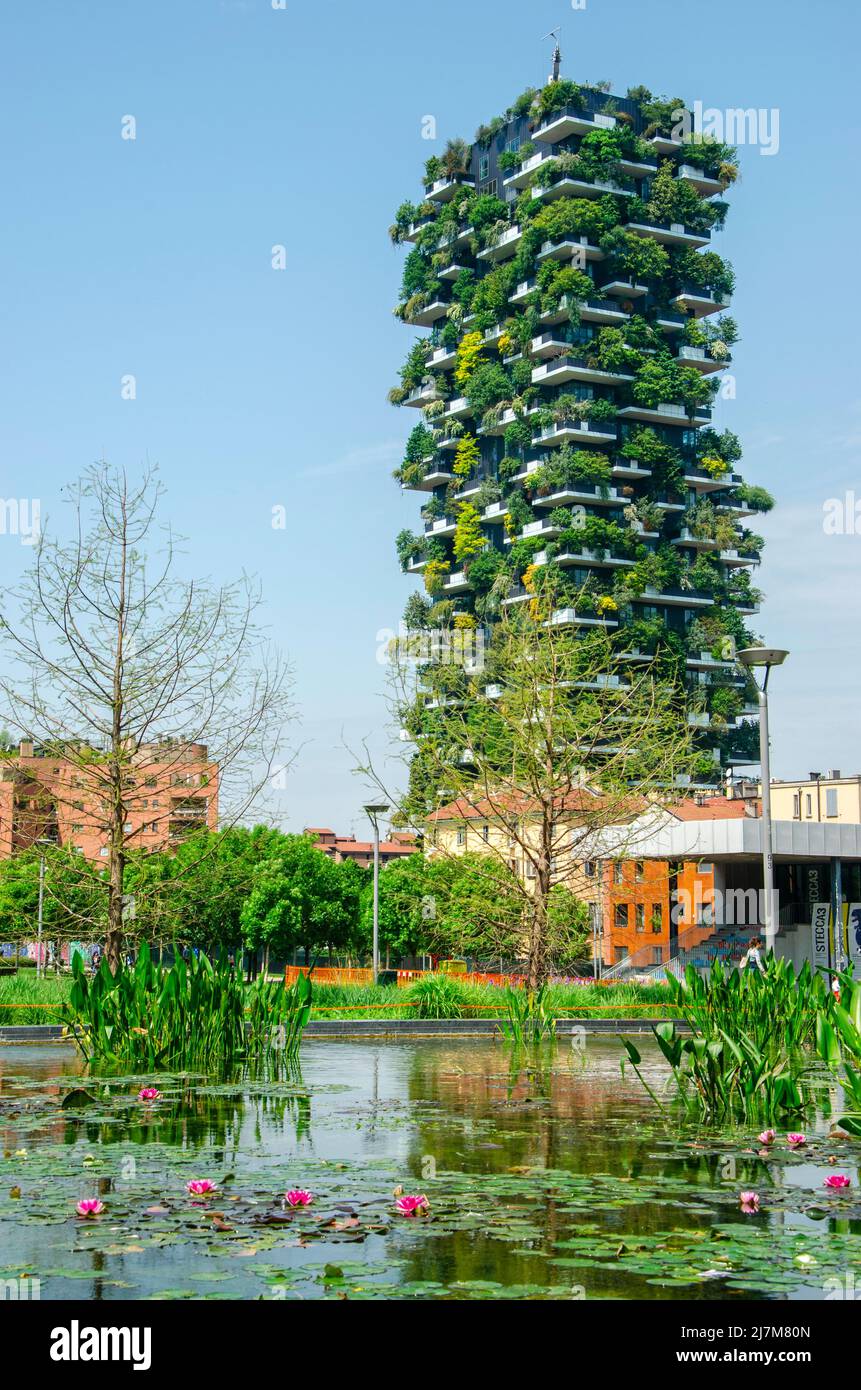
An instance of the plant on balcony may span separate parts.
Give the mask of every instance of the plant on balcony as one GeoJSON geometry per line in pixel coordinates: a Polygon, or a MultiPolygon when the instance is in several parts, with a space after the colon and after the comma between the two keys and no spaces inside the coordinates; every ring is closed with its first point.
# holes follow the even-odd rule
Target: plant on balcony
{"type": "Polygon", "coordinates": [[[754,511],[766,513],[771,510],[775,504],[772,495],[764,488],[758,486],[742,483],[735,488],[732,495],[754,511]]]}
{"type": "Polygon", "coordinates": [[[644,122],[643,136],[647,140],[654,135],[659,134],[669,137],[677,130],[680,122],[680,113],[687,111],[684,100],[677,97],[669,100],[662,98],[651,98],[642,104],[641,111],[644,122]]]}
{"type": "Polygon", "coordinates": [[[571,80],[557,80],[546,84],[539,92],[533,108],[537,124],[543,124],[546,119],[557,112],[570,108],[576,110],[584,110],[585,102],[580,87],[571,80]]]}
{"type": "Polygon", "coordinates": [[[395,215],[395,220],[389,230],[390,238],[395,245],[402,242],[409,228],[415,221],[417,217],[417,207],[411,202],[405,201],[398,209],[395,215]]]}
{"type": "Polygon", "coordinates": [[[606,256],[605,268],[609,279],[620,278],[636,283],[643,281],[661,281],[669,270],[670,260],[667,250],[656,241],[618,226],[602,234],[600,245],[606,256]]]}
{"type": "Polygon", "coordinates": [[[743,709],[744,703],[742,695],[736,687],[724,685],[711,688],[710,697],[710,711],[714,718],[724,723],[729,723],[740,715],[743,709]]]}
{"type": "Polygon", "coordinates": [[[456,446],[453,472],[458,479],[467,479],[480,462],[481,456],[480,447],[475,435],[465,433],[456,446]]]}
{"type": "Polygon", "coordinates": [[[425,567],[424,572],[424,582],[427,593],[434,597],[443,591],[444,584],[450,573],[450,562],[440,559],[430,559],[425,567]]]}
{"type": "Polygon", "coordinates": [[[688,285],[699,292],[712,294],[716,299],[726,300],[731,296],[735,287],[735,278],[731,265],[715,252],[709,251],[699,252],[686,247],[672,249],[670,256],[674,273],[680,285],[688,285]]]}
{"type": "Polygon", "coordinates": [[[622,330],[610,327],[603,327],[596,340],[597,351],[591,354],[588,360],[597,364],[602,370],[620,374],[636,373],[643,364],[643,355],[638,349],[629,345],[622,330]]]}
{"type": "Polygon", "coordinates": [[[481,417],[494,406],[512,399],[513,383],[504,367],[499,362],[482,362],[467,380],[463,389],[473,414],[481,417]]]}
{"type": "Polygon", "coordinates": [[[455,561],[462,563],[470,560],[487,546],[487,539],[482,530],[480,513],[471,502],[463,502],[458,509],[453,545],[455,561]]]}
{"type": "Polygon", "coordinates": [[[470,173],[471,151],[469,144],[461,138],[456,138],[448,141],[440,159],[441,173],[443,177],[452,178],[470,173]]]}
{"type": "Polygon", "coordinates": [[[396,537],[396,549],[402,570],[406,570],[408,562],[414,557],[421,558],[426,552],[426,541],[424,536],[417,536],[407,529],[402,529],[396,537]]]}
{"type": "Polygon", "coordinates": [[[478,366],[484,346],[483,334],[478,332],[468,332],[461,340],[457,349],[454,379],[457,386],[462,392],[478,366]]]}

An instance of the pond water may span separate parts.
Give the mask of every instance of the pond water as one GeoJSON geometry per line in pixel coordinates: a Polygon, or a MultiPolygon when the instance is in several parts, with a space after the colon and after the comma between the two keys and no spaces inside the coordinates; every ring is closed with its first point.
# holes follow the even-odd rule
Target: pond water
{"type": "MultiPolygon", "coordinates": [[[[621,1075],[619,1040],[590,1037],[582,1050],[559,1043],[525,1054],[486,1040],[310,1041],[302,1049],[301,1075],[222,1080],[197,1074],[126,1078],[84,1075],[75,1054],[61,1048],[0,1047],[0,1279],[38,1278],[41,1299],[205,1298],[656,1299],[834,1298],[861,1263],[860,1143],[831,1136],[826,1113],[805,1125],[808,1143],[796,1152],[781,1137],[763,1158],[754,1132],[704,1130],[660,1115],[630,1070],[621,1075]],[[396,1190],[428,1196],[429,1215],[408,1219],[395,1211],[396,1190]],[[314,1202],[304,1210],[285,1211],[282,1195],[290,1188],[309,1188],[314,1202]],[[199,1177],[218,1183],[215,1195],[195,1201],[184,1185],[199,1177]],[[77,1201],[100,1196],[105,1212],[93,1220],[76,1216],[77,1201]],[[742,1189],[759,1193],[760,1211],[744,1216],[738,1203],[742,1189]],[[143,1105],[136,1094],[146,1081],[162,1091],[158,1102],[143,1105]],[[837,1172],[851,1177],[849,1189],[831,1191],[823,1181],[837,1172]],[[78,1086],[87,1092],[82,1104],[62,1105],[78,1086]]],[[[664,1063],[644,1044],[644,1075],[660,1086],[664,1063]]]]}

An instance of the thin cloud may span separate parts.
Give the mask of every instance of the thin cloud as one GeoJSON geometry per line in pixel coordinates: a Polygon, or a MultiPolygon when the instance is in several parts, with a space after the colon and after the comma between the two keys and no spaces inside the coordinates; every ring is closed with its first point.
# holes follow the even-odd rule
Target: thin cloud
{"type": "Polygon", "coordinates": [[[383,466],[393,466],[401,460],[404,447],[403,441],[389,441],[363,448],[352,450],[331,461],[300,470],[297,477],[314,477],[340,475],[383,466]]]}

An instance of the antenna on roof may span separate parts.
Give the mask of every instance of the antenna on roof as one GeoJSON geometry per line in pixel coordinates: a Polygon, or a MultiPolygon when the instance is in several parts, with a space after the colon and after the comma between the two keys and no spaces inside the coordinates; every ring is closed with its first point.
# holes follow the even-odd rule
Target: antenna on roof
{"type": "Polygon", "coordinates": [[[553,65],[551,73],[548,78],[548,82],[554,82],[559,81],[561,65],[561,51],[559,43],[559,36],[561,32],[561,25],[555,30],[551,31],[542,38],[552,38],[556,40],[553,56],[553,65]]]}

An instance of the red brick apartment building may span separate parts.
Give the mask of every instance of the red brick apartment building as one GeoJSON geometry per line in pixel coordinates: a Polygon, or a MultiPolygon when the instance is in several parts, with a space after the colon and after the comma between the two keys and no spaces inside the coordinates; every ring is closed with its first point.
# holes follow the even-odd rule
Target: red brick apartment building
{"type": "MultiPolygon", "coordinates": [[[[338,836],[330,828],[307,827],[303,833],[314,838],[315,847],[337,862],[353,861],[364,869],[373,866],[374,848],[373,842],[360,842],[353,836],[338,836]]],[[[407,832],[391,832],[389,840],[381,840],[379,850],[381,868],[397,859],[403,858],[417,852],[418,848],[415,836],[407,832]]]]}
{"type": "MultiPolygon", "coordinates": [[[[72,847],[88,859],[107,858],[107,838],[102,807],[104,763],[100,763],[98,750],[91,750],[91,761],[80,756],[71,758],[22,740],[17,752],[0,753],[0,858],[7,858],[41,839],[72,847]]],[[[126,813],[126,845],[129,850],[163,851],[174,847],[188,832],[201,828],[217,829],[218,766],[209,760],[207,746],[167,739],[143,745],[129,763],[124,794],[126,813]]]]}

